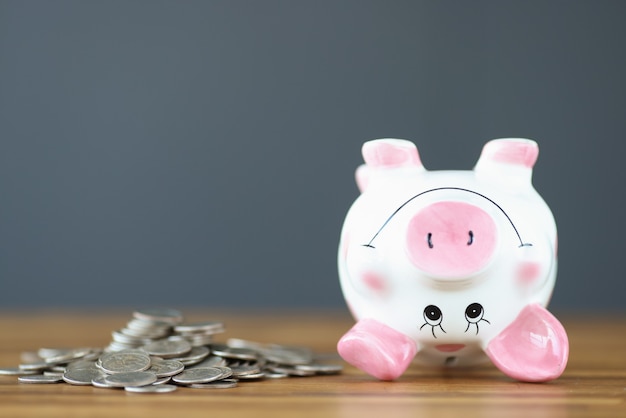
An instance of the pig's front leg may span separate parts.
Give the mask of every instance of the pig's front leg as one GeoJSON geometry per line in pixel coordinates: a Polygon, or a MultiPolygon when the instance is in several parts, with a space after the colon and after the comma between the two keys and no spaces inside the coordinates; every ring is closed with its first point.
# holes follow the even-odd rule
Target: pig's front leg
{"type": "Polygon", "coordinates": [[[488,344],[485,352],[499,369],[510,377],[523,381],[534,382],[541,382],[551,380],[560,376],[564,370],[568,359],[569,348],[568,337],[561,323],[550,313],[539,305],[533,304],[525,307],[514,321],[488,344]]]}
{"type": "Polygon", "coordinates": [[[381,380],[393,380],[402,375],[409,365],[417,352],[417,346],[415,342],[404,334],[397,331],[390,327],[372,319],[361,319],[339,341],[337,347],[339,353],[346,362],[381,380]]]}

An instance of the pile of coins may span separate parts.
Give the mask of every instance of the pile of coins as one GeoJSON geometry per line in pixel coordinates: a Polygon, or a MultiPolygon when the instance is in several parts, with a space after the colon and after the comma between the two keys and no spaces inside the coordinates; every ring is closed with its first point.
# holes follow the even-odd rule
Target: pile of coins
{"type": "Polygon", "coordinates": [[[127,391],[139,393],[170,393],[180,387],[197,389],[228,388],[236,387],[240,381],[340,373],[343,367],[339,364],[316,362],[313,352],[309,348],[260,343],[236,338],[227,339],[226,343],[213,342],[214,335],[224,331],[223,323],[214,321],[184,323],[182,312],[172,309],[135,310],[132,318],[124,328],[112,332],[112,341],[106,348],[41,348],[35,353],[22,353],[23,363],[16,368],[0,368],[0,375],[16,375],[20,383],[55,383],[64,382],[74,385],[90,385],[100,388],[123,388],[127,391]]]}

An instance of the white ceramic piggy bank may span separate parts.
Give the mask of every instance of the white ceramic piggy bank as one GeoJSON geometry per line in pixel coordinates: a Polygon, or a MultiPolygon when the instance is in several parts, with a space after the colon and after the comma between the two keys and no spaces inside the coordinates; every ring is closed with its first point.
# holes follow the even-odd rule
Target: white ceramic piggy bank
{"type": "Polygon", "coordinates": [[[365,142],[362,151],[365,163],[357,169],[356,177],[361,193],[349,211],[342,230],[338,259],[341,286],[348,305],[357,322],[338,342],[338,351],[344,360],[378,379],[393,380],[401,375],[414,359],[425,364],[447,366],[476,364],[488,358],[506,375],[522,381],[547,381],[561,376],[567,362],[569,347],[566,332],[558,320],[545,309],[555,284],[557,239],[556,226],[550,210],[531,184],[532,169],[539,153],[535,141],[514,138],[493,140],[485,145],[473,171],[427,171],[422,164],[413,142],[396,139],[382,139],[365,142]]]}

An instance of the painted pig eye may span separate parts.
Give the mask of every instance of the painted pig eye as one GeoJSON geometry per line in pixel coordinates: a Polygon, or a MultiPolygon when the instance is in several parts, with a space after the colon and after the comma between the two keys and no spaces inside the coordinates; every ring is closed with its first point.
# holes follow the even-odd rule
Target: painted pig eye
{"type": "Polygon", "coordinates": [[[482,318],[484,314],[484,310],[481,304],[477,303],[472,303],[466,308],[465,313],[466,320],[471,323],[475,323],[479,322],[482,318]]]}
{"type": "Polygon", "coordinates": [[[446,331],[442,328],[441,324],[443,317],[441,310],[437,306],[433,305],[428,305],[424,310],[423,315],[425,322],[420,328],[420,330],[427,325],[431,326],[431,330],[434,338],[437,338],[434,331],[435,327],[439,327],[445,334],[446,331]]]}
{"type": "Polygon", "coordinates": [[[468,323],[467,327],[465,332],[469,331],[470,325],[476,325],[476,334],[478,334],[479,330],[478,322],[484,321],[490,324],[490,322],[483,318],[484,314],[484,309],[482,305],[478,303],[473,303],[468,305],[465,311],[465,318],[468,323]]]}

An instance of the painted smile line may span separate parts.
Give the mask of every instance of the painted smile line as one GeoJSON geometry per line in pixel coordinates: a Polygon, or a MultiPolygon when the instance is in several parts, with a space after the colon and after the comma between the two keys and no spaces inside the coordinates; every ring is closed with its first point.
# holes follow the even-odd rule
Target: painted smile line
{"type": "Polygon", "coordinates": [[[440,351],[448,353],[457,351],[465,347],[465,344],[443,344],[439,345],[436,345],[435,348],[440,351]]]}

